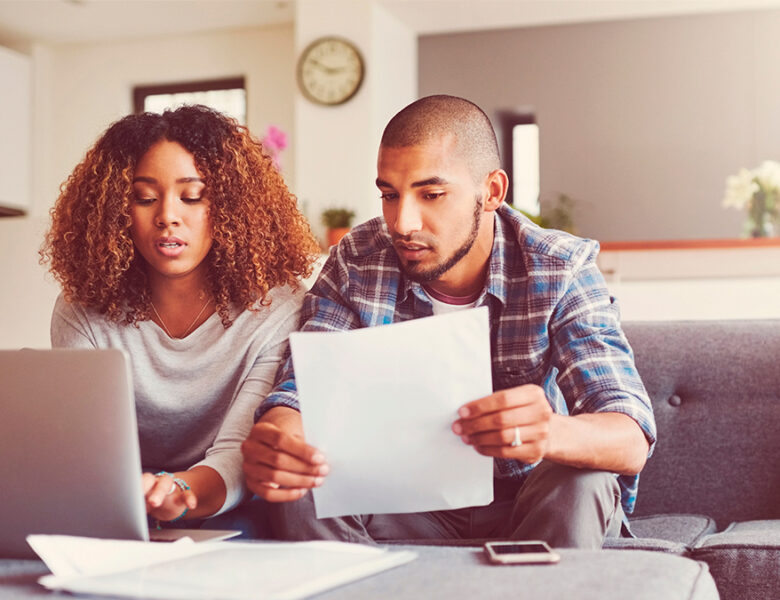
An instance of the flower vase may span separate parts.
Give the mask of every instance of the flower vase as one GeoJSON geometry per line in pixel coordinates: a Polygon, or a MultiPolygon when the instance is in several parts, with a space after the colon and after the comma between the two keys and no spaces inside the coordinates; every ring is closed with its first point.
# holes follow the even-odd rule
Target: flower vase
{"type": "Polygon", "coordinates": [[[332,246],[337,245],[342,238],[350,231],[351,227],[339,227],[335,228],[327,228],[327,243],[329,247],[332,246]]]}
{"type": "Polygon", "coordinates": [[[754,194],[750,202],[747,219],[745,225],[745,230],[748,236],[753,238],[772,237],[776,235],[776,224],[777,192],[773,190],[768,190],[759,185],[758,189],[754,194]]]}

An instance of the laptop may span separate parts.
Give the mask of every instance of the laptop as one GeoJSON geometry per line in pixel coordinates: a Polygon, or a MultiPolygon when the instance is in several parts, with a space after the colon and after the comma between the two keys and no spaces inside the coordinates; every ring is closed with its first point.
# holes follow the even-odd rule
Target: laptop
{"type": "Polygon", "coordinates": [[[0,557],[28,557],[36,556],[25,540],[30,533],[73,535],[113,539],[148,540],[159,532],[162,542],[187,535],[198,541],[205,539],[224,539],[237,535],[240,531],[168,529],[149,531],[141,480],[141,462],[129,360],[123,351],[116,349],[88,350],[70,349],[24,350],[0,350],[0,557]]]}

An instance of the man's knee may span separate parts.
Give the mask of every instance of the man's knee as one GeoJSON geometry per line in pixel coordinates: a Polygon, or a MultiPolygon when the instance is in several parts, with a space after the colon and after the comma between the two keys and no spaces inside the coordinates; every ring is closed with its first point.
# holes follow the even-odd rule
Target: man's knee
{"type": "Polygon", "coordinates": [[[541,464],[533,471],[528,483],[540,487],[543,495],[560,499],[564,505],[584,501],[594,498],[611,505],[620,495],[620,490],[617,479],[613,473],[579,468],[548,462],[541,464]]]}
{"type": "Polygon", "coordinates": [[[372,539],[368,536],[360,516],[351,516],[317,519],[312,493],[308,493],[297,501],[278,503],[267,503],[269,510],[268,518],[274,539],[293,541],[322,540],[342,541],[358,543],[373,543],[372,539]]]}

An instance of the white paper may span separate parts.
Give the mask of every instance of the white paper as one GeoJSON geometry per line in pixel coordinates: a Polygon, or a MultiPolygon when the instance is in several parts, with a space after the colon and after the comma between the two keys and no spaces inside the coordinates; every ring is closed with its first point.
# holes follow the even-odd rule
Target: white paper
{"type": "Polygon", "coordinates": [[[216,598],[231,600],[259,599],[292,600],[309,596],[406,563],[416,558],[415,552],[395,551],[368,546],[335,542],[263,543],[215,542],[191,544],[104,540],[66,536],[31,536],[30,543],[54,574],[40,578],[40,583],[49,589],[66,591],[77,594],[100,595],[124,598],[151,598],[177,600],[209,600],[216,598]],[[68,566],[61,573],[59,565],[78,564],[77,574],[68,566]],[[145,553],[151,557],[142,567],[138,557],[145,553]],[[129,558],[131,564],[122,566],[122,558],[129,558]]]}
{"type": "Polygon", "coordinates": [[[162,561],[190,556],[205,551],[205,544],[197,545],[190,539],[186,537],[171,543],[149,543],[127,540],[100,539],[76,536],[35,534],[27,536],[28,543],[52,572],[56,576],[67,577],[81,575],[97,575],[146,566],[162,561]]]}
{"type": "Polygon", "coordinates": [[[290,341],[306,441],[322,451],[331,469],[322,486],[313,490],[317,518],[346,515],[420,512],[489,504],[493,498],[493,459],[479,454],[450,430],[461,405],[492,393],[488,309],[484,307],[382,326],[342,332],[300,332],[291,334],[290,341]]]}

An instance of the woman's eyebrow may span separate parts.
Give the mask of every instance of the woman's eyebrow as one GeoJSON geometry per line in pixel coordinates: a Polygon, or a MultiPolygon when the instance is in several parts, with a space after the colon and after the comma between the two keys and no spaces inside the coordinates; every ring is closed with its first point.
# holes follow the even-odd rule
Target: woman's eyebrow
{"type": "MultiPolygon", "coordinates": [[[[176,179],[175,183],[188,183],[197,182],[204,183],[203,179],[199,177],[184,177],[176,179]]],[[[143,176],[138,176],[133,178],[133,183],[140,182],[148,183],[153,184],[157,184],[158,182],[155,178],[143,176]]]]}

